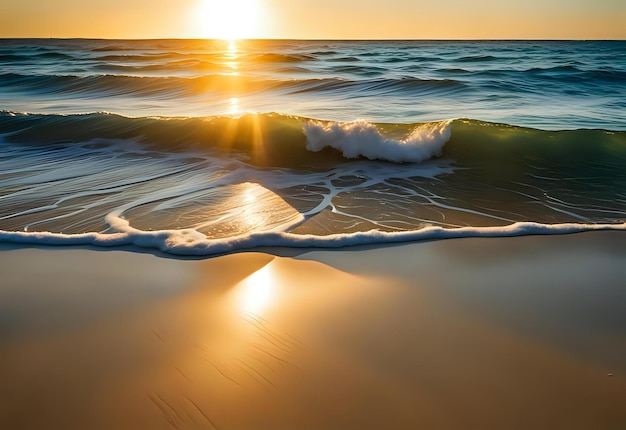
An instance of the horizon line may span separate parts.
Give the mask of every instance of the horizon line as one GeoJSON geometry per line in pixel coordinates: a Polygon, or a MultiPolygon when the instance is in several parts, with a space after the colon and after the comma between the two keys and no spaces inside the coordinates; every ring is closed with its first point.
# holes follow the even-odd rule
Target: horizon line
{"type": "Polygon", "coordinates": [[[448,41],[452,42],[459,41],[509,41],[513,42],[522,41],[570,41],[574,42],[595,41],[602,41],[613,42],[626,41],[626,39],[580,38],[581,39],[558,38],[242,38],[230,39],[214,38],[192,37],[156,37],[134,38],[113,38],[91,37],[0,37],[0,40],[22,40],[26,39],[35,40],[107,40],[130,41],[156,41],[160,40],[201,41],[282,41],[341,42],[372,42],[387,41],[391,42],[434,41],[448,41]]]}

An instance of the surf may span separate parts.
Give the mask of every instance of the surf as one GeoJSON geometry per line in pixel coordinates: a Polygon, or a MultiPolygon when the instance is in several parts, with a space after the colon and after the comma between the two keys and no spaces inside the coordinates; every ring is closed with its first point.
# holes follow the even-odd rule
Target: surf
{"type": "Polygon", "coordinates": [[[626,218],[626,132],[602,130],[575,130],[549,131],[464,119],[405,124],[359,121],[341,122],[279,114],[249,114],[236,117],[128,117],[107,113],[72,115],[29,114],[0,112],[0,130],[3,152],[0,157],[1,185],[0,240],[8,242],[111,246],[143,246],[175,254],[206,255],[259,246],[335,246],[455,237],[533,234],[558,234],[597,229],[623,229],[626,218]]]}

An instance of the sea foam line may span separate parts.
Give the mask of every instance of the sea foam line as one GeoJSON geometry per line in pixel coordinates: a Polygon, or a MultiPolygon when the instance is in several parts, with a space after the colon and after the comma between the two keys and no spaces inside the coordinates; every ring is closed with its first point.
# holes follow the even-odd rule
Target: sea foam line
{"type": "Polygon", "coordinates": [[[462,227],[449,229],[440,227],[427,227],[416,231],[396,232],[386,232],[375,230],[345,234],[335,234],[326,236],[302,235],[277,231],[258,233],[222,239],[210,239],[193,229],[179,230],[143,231],[131,227],[126,220],[117,218],[114,228],[124,230],[110,233],[97,233],[69,234],[45,232],[14,232],[0,230],[0,242],[20,244],[51,245],[84,245],[104,247],[131,246],[142,248],[156,249],[169,254],[183,256],[208,256],[265,247],[312,248],[336,248],[360,245],[366,245],[477,237],[509,237],[533,235],[554,235],[606,230],[626,231],[626,223],[618,224],[580,224],[574,223],[552,224],[544,224],[533,222],[519,222],[504,226],[486,227],[462,227]]]}

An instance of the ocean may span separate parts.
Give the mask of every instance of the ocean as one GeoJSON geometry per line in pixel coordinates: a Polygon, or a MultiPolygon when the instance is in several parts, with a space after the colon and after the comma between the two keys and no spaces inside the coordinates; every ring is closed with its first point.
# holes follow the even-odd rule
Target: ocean
{"type": "Polygon", "coordinates": [[[626,41],[260,41],[2,39],[0,51],[0,242],[58,245],[136,246],[178,255],[210,255],[267,246],[294,247],[328,247],[462,237],[569,233],[588,230],[626,230],[626,41]]]}

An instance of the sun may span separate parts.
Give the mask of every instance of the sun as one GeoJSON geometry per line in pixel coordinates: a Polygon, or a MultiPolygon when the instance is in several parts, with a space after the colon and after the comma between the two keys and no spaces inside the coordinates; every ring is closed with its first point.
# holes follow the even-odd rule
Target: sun
{"type": "Polygon", "coordinates": [[[196,34],[200,37],[208,39],[234,40],[258,37],[258,32],[263,16],[260,0],[198,0],[198,4],[194,10],[192,19],[194,23],[194,29],[196,34]]]}

